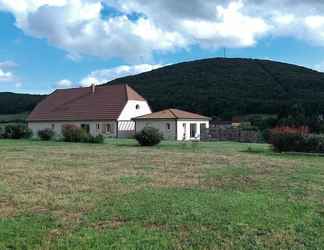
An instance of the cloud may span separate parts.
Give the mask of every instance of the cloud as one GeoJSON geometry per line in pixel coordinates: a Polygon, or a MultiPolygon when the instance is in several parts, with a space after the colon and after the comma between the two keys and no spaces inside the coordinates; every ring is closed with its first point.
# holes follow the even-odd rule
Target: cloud
{"type": "Polygon", "coordinates": [[[16,67],[18,66],[15,62],[9,61],[3,61],[5,62],[0,62],[0,83],[13,83],[17,85],[15,86],[21,86],[21,84],[18,78],[11,70],[11,69],[16,67]]]}
{"type": "Polygon", "coordinates": [[[70,88],[74,85],[72,81],[65,79],[58,81],[55,86],[60,89],[69,88],[70,88]]]}
{"type": "Polygon", "coordinates": [[[162,53],[171,52],[181,49],[189,49],[193,46],[199,46],[203,48],[234,47],[247,47],[254,46],[261,39],[268,36],[279,36],[292,37],[306,41],[313,45],[324,46],[324,2],[316,0],[186,0],[58,0],[24,0],[16,1],[0,0],[0,10],[7,11],[13,14],[16,20],[16,26],[30,36],[47,39],[50,44],[66,51],[68,59],[79,60],[84,56],[93,56],[103,58],[119,58],[128,63],[138,63],[143,60],[153,61],[155,52],[162,53]]]}
{"type": "Polygon", "coordinates": [[[5,69],[15,68],[18,67],[18,64],[12,61],[3,61],[5,62],[0,62],[0,68],[5,69]]]}
{"type": "Polygon", "coordinates": [[[153,70],[162,67],[162,65],[159,65],[141,64],[139,65],[132,65],[134,66],[125,65],[119,66],[114,68],[98,70],[92,72],[81,80],[81,85],[84,86],[89,86],[92,84],[96,84],[96,85],[108,82],[114,79],[130,75],[133,75],[153,70]]]}
{"type": "Polygon", "coordinates": [[[317,71],[322,72],[324,73],[324,61],[320,63],[319,63],[312,67],[309,68],[312,68],[317,71]]]}

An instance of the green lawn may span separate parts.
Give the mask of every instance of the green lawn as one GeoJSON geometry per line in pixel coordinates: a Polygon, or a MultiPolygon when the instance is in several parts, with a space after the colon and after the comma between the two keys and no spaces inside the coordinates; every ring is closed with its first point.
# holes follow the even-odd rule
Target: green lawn
{"type": "Polygon", "coordinates": [[[0,249],[324,249],[324,158],[312,156],[296,156],[272,153],[268,145],[229,143],[186,143],[165,142],[156,148],[141,148],[133,140],[108,140],[105,145],[72,144],[52,142],[0,140],[0,249]]]}

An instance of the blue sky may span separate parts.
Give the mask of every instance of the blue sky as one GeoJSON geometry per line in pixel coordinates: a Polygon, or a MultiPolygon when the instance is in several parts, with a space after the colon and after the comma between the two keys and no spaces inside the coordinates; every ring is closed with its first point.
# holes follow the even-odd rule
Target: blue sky
{"type": "Polygon", "coordinates": [[[227,46],[227,57],[255,58],[275,60],[306,66],[318,70],[324,70],[324,14],[324,5],[314,1],[296,1],[293,8],[290,0],[282,1],[279,9],[277,0],[266,0],[259,4],[254,0],[237,0],[233,1],[213,0],[172,1],[168,0],[157,0],[153,2],[146,0],[58,0],[52,1],[22,0],[14,5],[11,0],[0,0],[0,29],[1,33],[0,62],[0,92],[5,91],[25,93],[48,93],[57,88],[84,86],[94,83],[99,84],[117,77],[143,72],[169,64],[185,61],[211,57],[223,56],[223,47],[227,46]]]}

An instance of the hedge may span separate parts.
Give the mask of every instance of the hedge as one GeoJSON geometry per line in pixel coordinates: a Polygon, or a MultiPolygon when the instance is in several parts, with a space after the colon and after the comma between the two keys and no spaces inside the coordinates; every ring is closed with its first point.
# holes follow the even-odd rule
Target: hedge
{"type": "Polygon", "coordinates": [[[17,124],[15,125],[7,125],[2,132],[2,134],[0,137],[8,139],[27,139],[31,137],[33,135],[32,130],[27,127],[27,125],[21,124],[17,124]]]}
{"type": "Polygon", "coordinates": [[[64,125],[62,130],[63,140],[66,142],[76,142],[91,143],[95,143],[99,144],[100,143],[104,143],[104,138],[102,135],[94,136],[93,136],[88,133],[83,129],[77,126],[73,125],[64,125]]]}
{"type": "Polygon", "coordinates": [[[272,132],[270,137],[270,141],[275,151],[280,152],[295,152],[316,153],[324,153],[324,135],[311,135],[307,134],[295,133],[272,132]]]}

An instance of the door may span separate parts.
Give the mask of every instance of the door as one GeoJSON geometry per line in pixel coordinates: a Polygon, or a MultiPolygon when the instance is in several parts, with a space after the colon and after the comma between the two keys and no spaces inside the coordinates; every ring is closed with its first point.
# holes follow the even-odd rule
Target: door
{"type": "Polygon", "coordinates": [[[197,132],[197,124],[195,123],[191,123],[190,126],[190,137],[192,138],[196,138],[197,132]]]}

